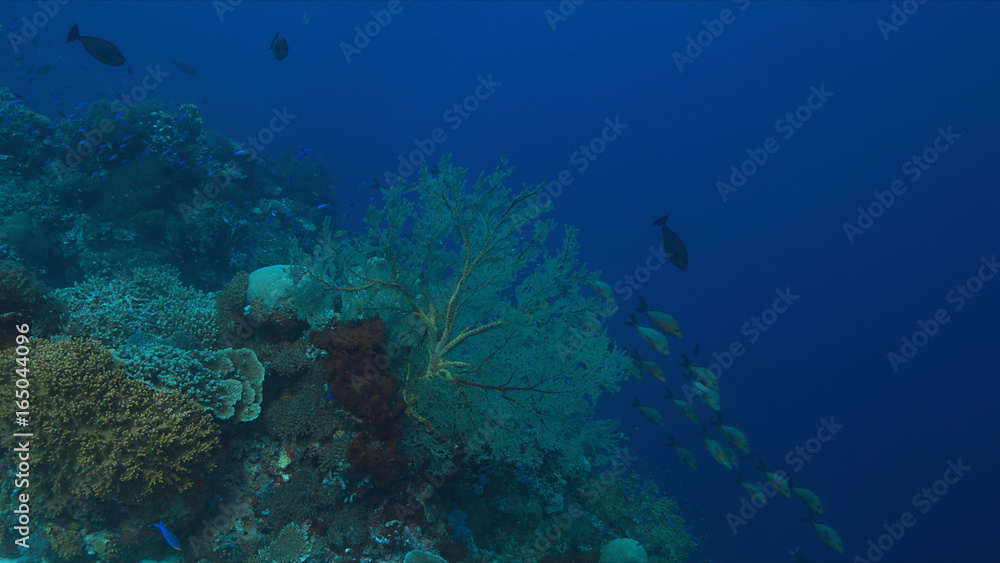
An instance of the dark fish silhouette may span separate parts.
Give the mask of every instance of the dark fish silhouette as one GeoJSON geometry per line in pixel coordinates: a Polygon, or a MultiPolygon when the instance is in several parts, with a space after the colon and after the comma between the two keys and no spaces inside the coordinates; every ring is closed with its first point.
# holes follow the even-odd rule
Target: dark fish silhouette
{"type": "Polygon", "coordinates": [[[173,59],[171,64],[175,66],[184,74],[192,76],[197,74],[197,70],[192,66],[188,64],[173,59]]]}
{"type": "Polygon", "coordinates": [[[287,56],[289,48],[286,39],[280,36],[277,31],[272,41],[270,47],[274,57],[278,60],[282,60],[287,56]]]}
{"type": "Polygon", "coordinates": [[[683,269],[687,267],[688,263],[688,252],[683,242],[677,234],[665,225],[670,215],[665,215],[654,221],[654,225],[661,226],[664,248],[671,262],[678,268],[683,269]]]}
{"type": "Polygon", "coordinates": [[[109,66],[121,66],[125,61],[125,57],[116,46],[108,41],[99,38],[79,35],[78,25],[74,24],[69,32],[65,41],[70,42],[78,40],[90,55],[98,61],[109,66]]]}

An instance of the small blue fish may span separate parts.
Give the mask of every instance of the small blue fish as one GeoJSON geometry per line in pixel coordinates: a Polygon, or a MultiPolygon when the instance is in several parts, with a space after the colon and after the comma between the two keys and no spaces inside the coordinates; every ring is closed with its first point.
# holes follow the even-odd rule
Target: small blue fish
{"type": "Polygon", "coordinates": [[[328,392],[325,397],[328,402],[331,402],[332,400],[332,392],[328,392]]]}
{"type": "Polygon", "coordinates": [[[181,550],[180,541],[176,535],[165,527],[162,520],[157,524],[153,524],[154,527],[158,528],[161,532],[164,539],[171,547],[177,550],[181,550]]]}
{"type": "Polygon", "coordinates": [[[124,112],[119,112],[115,114],[113,118],[114,119],[116,120],[121,118],[124,114],[124,112]]]}
{"type": "Polygon", "coordinates": [[[297,160],[301,160],[307,153],[311,151],[311,148],[306,147],[308,148],[303,149],[297,156],[296,158],[297,160]]]}
{"type": "Polygon", "coordinates": [[[251,151],[245,149],[234,152],[234,155],[238,156],[242,155],[247,154],[251,151]]]}
{"type": "Polygon", "coordinates": [[[321,204],[317,206],[316,209],[321,209],[329,207],[329,204],[321,204]]]}
{"type": "Polygon", "coordinates": [[[288,218],[293,216],[296,214],[293,212],[287,213],[285,217],[288,218]]]}
{"type": "Polygon", "coordinates": [[[173,123],[178,123],[188,117],[189,113],[185,112],[173,120],[173,123]]]}

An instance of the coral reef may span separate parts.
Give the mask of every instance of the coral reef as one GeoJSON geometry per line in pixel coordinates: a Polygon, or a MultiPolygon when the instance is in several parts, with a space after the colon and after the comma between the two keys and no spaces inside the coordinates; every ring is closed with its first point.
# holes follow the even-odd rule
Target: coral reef
{"type": "Polygon", "coordinates": [[[561,455],[565,470],[574,470],[582,456],[582,421],[591,418],[595,401],[605,389],[615,389],[629,360],[602,332],[582,341],[578,338],[581,315],[603,313],[603,303],[581,292],[598,275],[577,265],[576,230],[567,227],[562,246],[552,253],[545,247],[554,223],[536,220],[532,234],[521,236],[526,219],[538,211],[534,202],[542,187],[524,187],[516,195],[503,185],[511,173],[503,161],[492,174],[481,174],[470,191],[465,188],[465,170],[453,166],[447,156],[439,163],[440,175],[421,174],[418,207],[403,197],[405,188],[401,183],[389,190],[385,208],[368,213],[369,237],[354,245],[332,245],[318,258],[298,257],[312,275],[343,296],[342,316],[349,318],[377,315],[397,331],[404,319],[417,318],[422,336],[389,353],[403,374],[401,386],[417,430],[408,439],[412,446],[426,452],[440,451],[434,444],[488,431],[489,445],[476,451],[480,458],[538,466],[549,451],[561,455]]]}
{"type": "Polygon", "coordinates": [[[161,265],[160,267],[138,268],[129,273],[114,277],[91,278],[70,288],[60,289],[55,294],[69,306],[69,325],[67,331],[72,335],[93,338],[109,343],[120,343],[137,332],[147,332],[165,339],[178,334],[188,334],[206,346],[215,342],[219,335],[215,317],[216,312],[213,294],[207,294],[182,285],[176,268],[161,265]]]}
{"type": "MultiPolygon", "coordinates": [[[[139,346],[125,346],[116,350],[115,357],[122,361],[124,371],[132,378],[146,383],[160,391],[179,390],[193,399],[220,419],[228,419],[238,413],[237,419],[245,422],[255,420],[260,411],[265,369],[251,349],[227,349],[219,351],[186,351],[164,343],[152,343],[139,346]]],[[[126,344],[135,342],[137,334],[127,340],[126,344]]]]}
{"type": "MultiPolygon", "coordinates": [[[[50,514],[57,512],[72,498],[91,498],[128,505],[144,505],[163,502],[187,489],[215,465],[213,452],[218,443],[218,430],[210,416],[202,413],[202,408],[179,393],[157,393],[148,386],[128,378],[110,353],[94,341],[68,339],[58,342],[35,341],[32,352],[32,427],[37,430],[31,446],[38,455],[33,465],[46,477],[37,484],[50,514]]],[[[0,377],[11,378],[15,365],[12,355],[6,354],[0,362],[0,377]]],[[[0,410],[8,425],[14,421],[13,404],[4,403],[0,410]]],[[[8,431],[2,438],[3,445],[12,447],[13,439],[8,431]]],[[[12,383],[9,379],[2,386],[13,397],[12,383]]]]}

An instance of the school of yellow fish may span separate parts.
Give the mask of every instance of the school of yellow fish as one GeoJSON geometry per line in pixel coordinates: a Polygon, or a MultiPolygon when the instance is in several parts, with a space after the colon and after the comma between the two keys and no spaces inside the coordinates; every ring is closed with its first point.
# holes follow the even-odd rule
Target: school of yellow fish
{"type": "MultiPolygon", "coordinates": [[[[665,396],[682,416],[700,429],[695,433],[703,442],[711,457],[728,469],[737,469],[739,455],[752,456],[748,438],[742,431],[723,422],[718,379],[711,370],[694,364],[682,353],[683,362],[680,366],[688,370],[683,375],[688,383],[683,387],[686,398],[696,396],[715,412],[716,418],[711,424],[720,430],[725,444],[711,437],[707,424],[700,423],[692,401],[674,395],[668,386],[665,396]]],[[[806,505],[809,513],[804,522],[811,524],[822,541],[834,550],[844,553],[840,535],[832,528],[815,520],[815,515],[824,515],[822,503],[818,495],[812,491],[795,485],[790,475],[782,471],[769,472],[761,458],[756,469],[763,473],[769,486],[788,499],[794,496],[806,505]]],[[[641,338],[663,355],[669,355],[668,336],[683,338],[681,327],[674,317],[662,311],[649,307],[644,297],[639,296],[639,306],[635,313],[645,314],[651,326],[641,324],[633,312],[628,315],[629,319],[625,324],[636,329],[641,338]]],[[[638,350],[633,350],[630,371],[633,377],[641,380],[646,372],[661,382],[667,383],[664,369],[654,361],[643,357],[638,350]]],[[[764,506],[768,497],[760,486],[744,480],[738,471],[736,481],[756,505],[764,506]]],[[[697,470],[697,458],[692,451],[679,445],[672,435],[666,446],[673,450],[684,465],[697,470]]],[[[662,427],[666,426],[663,415],[654,408],[640,404],[637,398],[632,404],[647,421],[662,427]]],[[[598,280],[591,287],[601,298],[613,300],[613,294],[609,285],[598,280]]],[[[697,346],[693,354],[697,354],[697,346]]]]}

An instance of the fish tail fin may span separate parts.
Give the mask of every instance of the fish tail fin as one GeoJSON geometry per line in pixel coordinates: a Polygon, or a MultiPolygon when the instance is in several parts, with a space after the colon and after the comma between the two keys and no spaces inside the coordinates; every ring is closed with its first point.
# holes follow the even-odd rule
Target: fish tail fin
{"type": "Polygon", "coordinates": [[[78,24],[74,23],[68,33],[67,37],[65,41],[67,42],[71,42],[75,40],[79,39],[80,35],[79,34],[78,24]]]}
{"type": "Polygon", "coordinates": [[[672,448],[677,446],[677,444],[674,437],[670,435],[670,440],[669,442],[664,445],[672,448]]]}
{"type": "Polygon", "coordinates": [[[721,427],[723,423],[721,411],[717,411],[717,419],[714,421],[710,422],[710,424],[721,427]]]}
{"type": "Polygon", "coordinates": [[[629,321],[628,321],[624,323],[628,326],[636,327],[638,326],[638,322],[634,314],[630,313],[629,314],[629,321]]]}
{"type": "Polygon", "coordinates": [[[664,215],[652,223],[655,225],[660,226],[665,225],[669,217],[669,215],[664,215]]]}
{"type": "Polygon", "coordinates": [[[635,360],[641,361],[642,359],[640,354],[637,349],[633,349],[632,358],[637,359],[635,360]]]}
{"type": "Polygon", "coordinates": [[[674,396],[670,388],[668,387],[666,390],[666,395],[663,397],[669,399],[673,400],[674,396]]]}
{"type": "Polygon", "coordinates": [[[640,405],[638,401],[637,397],[634,397],[634,401],[633,404],[629,405],[632,407],[639,407],[640,405]]]}
{"type": "Polygon", "coordinates": [[[707,425],[703,423],[702,430],[696,433],[698,436],[704,438],[710,436],[707,425]]]}
{"type": "Polygon", "coordinates": [[[812,524],[815,522],[814,513],[812,510],[809,510],[808,515],[805,519],[801,520],[806,523],[812,524]]]}
{"type": "Polygon", "coordinates": [[[643,296],[639,296],[639,302],[640,306],[639,307],[635,309],[635,312],[641,313],[645,312],[649,310],[645,299],[643,296]]]}
{"type": "Polygon", "coordinates": [[[682,356],[683,362],[679,364],[680,367],[684,367],[686,368],[692,365],[692,364],[685,354],[682,354],[682,356]]]}
{"type": "Polygon", "coordinates": [[[766,468],[765,464],[762,458],[759,458],[759,464],[755,469],[765,472],[767,471],[766,468]]]}
{"type": "Polygon", "coordinates": [[[738,470],[737,474],[737,478],[733,480],[733,481],[737,483],[742,484],[744,481],[740,472],[738,470]]]}

